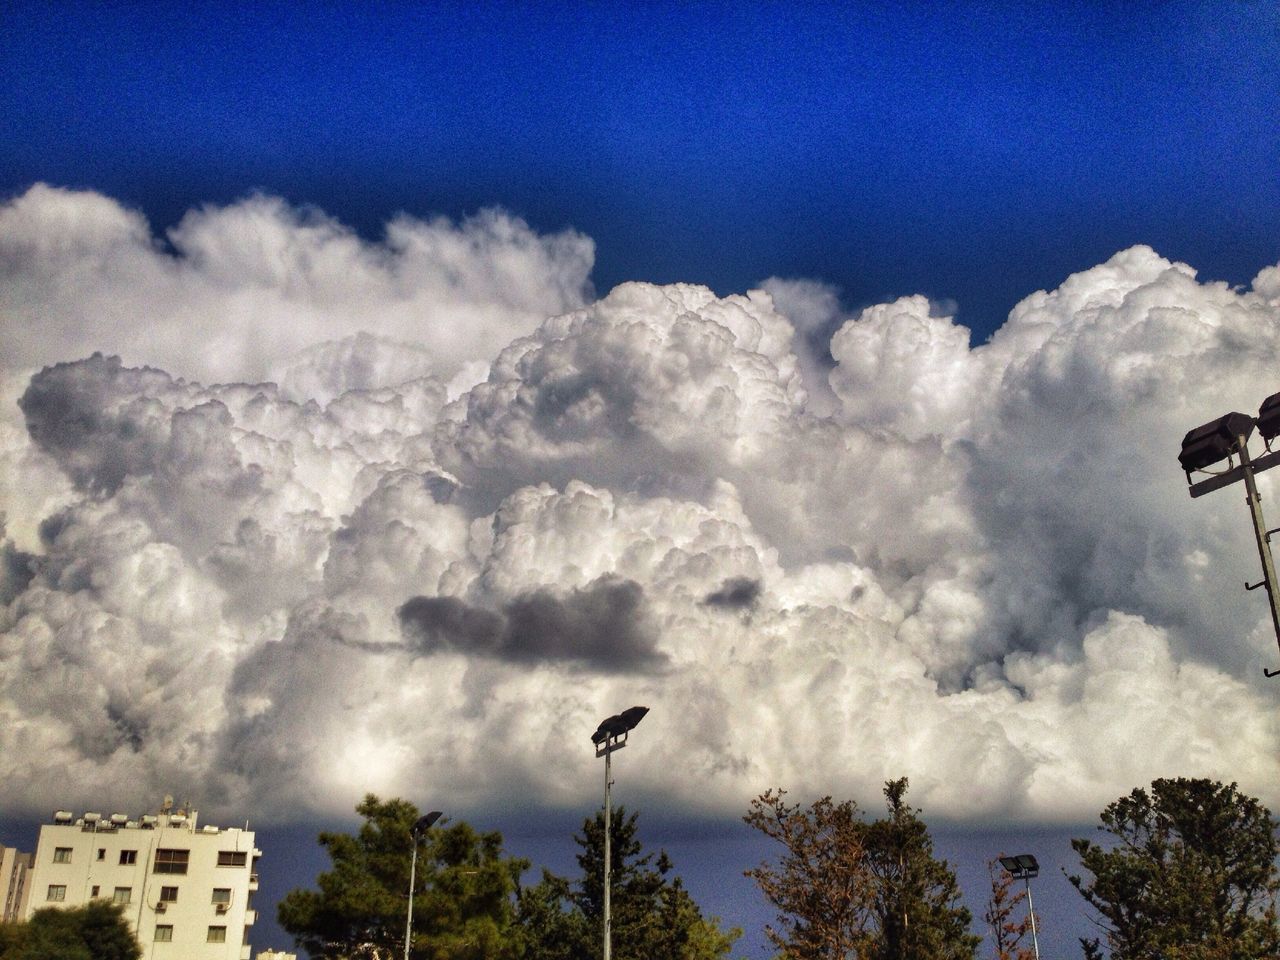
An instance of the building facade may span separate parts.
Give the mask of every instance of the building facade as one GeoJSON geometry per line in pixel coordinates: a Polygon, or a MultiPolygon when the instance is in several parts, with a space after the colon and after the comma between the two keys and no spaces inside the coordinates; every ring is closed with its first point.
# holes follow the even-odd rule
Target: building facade
{"type": "Polygon", "coordinates": [[[42,826],[28,881],[26,917],[43,907],[74,907],[99,898],[120,903],[149,960],[249,960],[248,931],[257,918],[250,899],[258,887],[256,864],[262,853],[254,847],[254,833],[246,829],[198,826],[196,811],[169,811],[134,818],[118,813],[107,816],[91,812],[77,816],[66,810],[55,812],[53,823],[42,826]]]}
{"type": "Polygon", "coordinates": [[[23,853],[13,848],[0,845],[0,922],[10,922],[24,919],[30,888],[30,870],[34,860],[34,854],[23,853]]]}

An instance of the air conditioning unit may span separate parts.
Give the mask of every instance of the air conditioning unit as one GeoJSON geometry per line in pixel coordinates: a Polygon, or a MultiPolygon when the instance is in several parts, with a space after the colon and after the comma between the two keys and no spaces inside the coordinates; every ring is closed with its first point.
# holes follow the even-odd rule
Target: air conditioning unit
{"type": "Polygon", "coordinates": [[[228,913],[229,905],[225,903],[217,903],[216,906],[216,914],[223,914],[228,913]]]}
{"type": "Polygon", "coordinates": [[[164,913],[167,909],[167,904],[165,901],[161,901],[156,904],[155,909],[155,913],[164,913]]]}

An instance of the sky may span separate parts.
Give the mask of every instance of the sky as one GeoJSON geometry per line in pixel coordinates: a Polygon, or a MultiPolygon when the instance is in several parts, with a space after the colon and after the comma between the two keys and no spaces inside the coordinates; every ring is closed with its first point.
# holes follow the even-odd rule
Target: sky
{"type": "MultiPolygon", "coordinates": [[[[305,863],[296,838],[346,817],[365,791],[411,799],[517,835],[548,859],[598,800],[600,771],[587,739],[602,718],[635,703],[651,707],[617,771],[629,806],[657,813],[652,841],[669,846],[732,923],[755,924],[761,911],[722,882],[748,866],[736,820],[766,787],[852,798],[874,814],[883,780],[900,776],[965,873],[999,839],[1042,843],[1059,888],[1067,834],[1084,835],[1104,804],[1159,776],[1213,776],[1280,807],[1275,637],[1262,596],[1247,512],[1233,490],[1192,501],[1175,457],[1187,429],[1280,391],[1279,23],[1271,5],[860,4],[296,5],[9,4],[0,13],[0,811],[12,837],[57,807],[150,809],[166,794],[192,799],[212,822],[251,819],[282,839],[280,863],[305,863]]],[[[1088,934],[1070,891],[1036,904],[1088,934]]],[[[287,889],[315,876],[309,861],[281,880],[287,889]]]]}

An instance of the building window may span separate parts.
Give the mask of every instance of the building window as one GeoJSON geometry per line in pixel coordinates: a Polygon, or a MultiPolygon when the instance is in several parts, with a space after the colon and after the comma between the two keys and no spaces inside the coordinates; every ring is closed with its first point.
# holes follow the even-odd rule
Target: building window
{"type": "Polygon", "coordinates": [[[54,852],[53,859],[53,863],[70,863],[72,859],[72,848],[68,847],[57,847],[54,852]]]}
{"type": "Polygon", "coordinates": [[[181,849],[159,848],[156,852],[156,858],[153,872],[159,874],[187,874],[190,850],[181,849]]]}
{"type": "Polygon", "coordinates": [[[154,942],[172,942],[173,936],[173,926],[168,924],[159,924],[155,927],[154,942]]]}
{"type": "Polygon", "coordinates": [[[174,886],[162,886],[160,890],[159,901],[168,903],[176,902],[178,898],[178,887],[174,886]]]}
{"type": "Polygon", "coordinates": [[[212,943],[226,943],[226,926],[208,926],[207,942],[212,943]]]}
{"type": "Polygon", "coordinates": [[[212,892],[212,898],[211,902],[215,904],[229,904],[231,901],[231,894],[232,892],[230,888],[214,888],[212,892]]]}
{"type": "Polygon", "coordinates": [[[137,854],[137,850],[121,850],[119,857],[119,865],[132,865],[136,864],[137,854]]]}
{"type": "Polygon", "coordinates": [[[50,884],[48,888],[47,899],[49,901],[58,902],[65,901],[66,897],[66,885],[54,885],[50,884]]]}
{"type": "Polygon", "coordinates": [[[106,852],[105,848],[98,848],[97,855],[97,860],[101,861],[105,860],[105,856],[106,852]]]}
{"type": "Polygon", "coordinates": [[[217,862],[218,866],[244,867],[247,862],[247,855],[245,852],[227,851],[219,851],[217,862]]]}
{"type": "Polygon", "coordinates": [[[115,887],[113,895],[113,902],[119,904],[129,904],[131,901],[131,887],[115,887]]]}

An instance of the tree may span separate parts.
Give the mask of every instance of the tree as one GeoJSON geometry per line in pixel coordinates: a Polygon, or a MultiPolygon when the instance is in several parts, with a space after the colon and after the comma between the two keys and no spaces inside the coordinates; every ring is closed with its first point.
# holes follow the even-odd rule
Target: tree
{"type": "Polygon", "coordinates": [[[141,960],[142,950],[123,914],[123,906],[96,899],[83,906],[65,909],[47,908],[36,911],[26,923],[0,924],[0,960],[141,960]]]}
{"type": "Polygon", "coordinates": [[[745,822],[784,844],[786,851],[779,866],[764,865],[750,872],[779,912],[779,927],[766,930],[785,957],[801,960],[956,960],[973,957],[980,939],[968,933],[971,915],[961,904],[958,884],[948,864],[934,859],[927,826],[904,801],[908,780],[887,781],[884,791],[889,817],[868,823],[860,819],[853,801],[836,804],[826,796],[807,810],[785,804],[783,791],[768,791],[753,801],[745,822]]]}
{"type": "MultiPolygon", "coordinates": [[[[1078,838],[1071,843],[1090,877],[1070,876],[1069,880],[1098,914],[1107,949],[1114,960],[1253,960],[1280,955],[1280,928],[1277,924],[1276,902],[1280,881],[1276,866],[1276,825],[1269,811],[1253,798],[1241,794],[1234,783],[1228,786],[1205,779],[1154,780],[1149,793],[1139,787],[1102,810],[1100,830],[1109,835],[1105,845],[1078,838]]],[[[1081,941],[1088,957],[1102,957],[1102,944],[1097,939],[1081,941]]]]}
{"type": "MultiPolygon", "coordinates": [[[[679,878],[670,876],[672,865],[665,852],[645,854],[637,835],[637,815],[619,807],[611,821],[611,903],[612,955],[615,960],[716,960],[728,954],[740,930],[721,931],[716,918],[705,918],[679,878]]],[[[531,960],[591,960],[601,955],[603,915],[603,851],[604,827],[602,811],[584,822],[582,834],[574,838],[581,850],[576,858],[582,874],[576,883],[544,871],[542,882],[520,894],[521,925],[525,932],[525,956],[531,960]]]]}
{"type": "Polygon", "coordinates": [[[1032,933],[1031,913],[1022,904],[1027,899],[1025,891],[1013,890],[1014,877],[1000,866],[998,857],[987,862],[991,883],[991,893],[983,918],[991,931],[994,960],[1034,960],[1034,949],[1022,945],[1032,933]]]}
{"type": "Polygon", "coordinates": [[[785,852],[777,865],[764,864],[745,873],[756,881],[765,896],[778,911],[777,926],[766,926],[766,936],[790,958],[809,960],[862,956],[874,940],[870,931],[871,876],[863,847],[863,827],[856,805],[851,800],[836,804],[828,795],[813,803],[808,812],[785,802],[786,790],[770,790],[753,800],[744,822],[782,844],[785,852]]]}
{"type": "MultiPolygon", "coordinates": [[[[411,830],[420,813],[411,803],[397,799],[382,801],[370,793],[355,809],[365,820],[357,835],[322,833],[318,840],[329,853],[333,868],[317,877],[318,890],[293,890],[278,905],[279,922],[312,957],[340,960],[359,957],[369,960],[389,960],[403,956],[412,849],[411,830]]],[[[421,960],[476,960],[519,956],[514,906],[520,876],[529,862],[502,856],[502,836],[497,832],[480,834],[464,822],[427,831],[420,842],[415,883],[412,957],[421,960]]]]}

